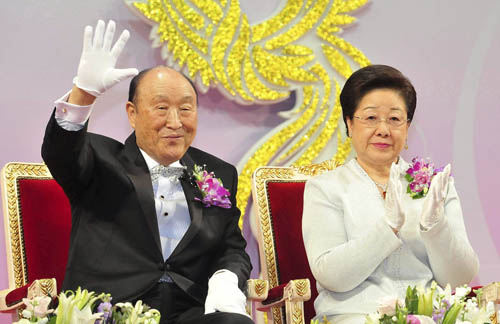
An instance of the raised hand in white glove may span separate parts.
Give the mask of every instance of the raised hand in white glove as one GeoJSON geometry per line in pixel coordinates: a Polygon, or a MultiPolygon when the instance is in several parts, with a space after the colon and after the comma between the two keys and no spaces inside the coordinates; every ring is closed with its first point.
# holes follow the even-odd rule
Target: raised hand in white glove
{"type": "Polygon", "coordinates": [[[425,229],[429,229],[444,218],[444,203],[448,190],[449,177],[451,172],[451,167],[449,163],[442,172],[438,172],[433,178],[430,187],[423,204],[423,208],[420,221],[421,226],[425,229]]]}
{"type": "Polygon", "coordinates": [[[216,311],[225,312],[238,313],[244,315],[248,315],[246,312],[246,298],[242,291],[238,288],[238,278],[232,271],[222,269],[213,274],[208,283],[208,292],[205,304],[205,315],[216,311]]]}
{"type": "Polygon", "coordinates": [[[384,208],[385,206],[385,215],[386,221],[395,231],[399,231],[403,225],[405,221],[405,215],[402,209],[402,202],[401,204],[403,190],[400,178],[400,171],[398,166],[394,163],[392,163],[390,171],[390,176],[388,182],[387,190],[386,194],[384,208]]]}
{"type": "Polygon", "coordinates": [[[72,82],[78,87],[93,96],[97,97],[114,85],[127,78],[138,74],[138,70],[134,68],[124,69],[115,69],[116,62],[130,36],[128,30],[124,30],[112,49],[111,46],[115,30],[115,22],[110,20],[105,30],[105,23],[101,20],[99,20],[96,27],[92,42],[92,26],[86,26],[84,32],[83,49],[79,65],[77,75],[72,82]]]}

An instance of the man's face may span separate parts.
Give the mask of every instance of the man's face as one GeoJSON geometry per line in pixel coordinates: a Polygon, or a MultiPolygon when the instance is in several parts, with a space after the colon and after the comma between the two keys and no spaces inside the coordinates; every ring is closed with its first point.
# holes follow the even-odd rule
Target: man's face
{"type": "Polygon", "coordinates": [[[162,165],[168,165],[180,159],[185,153],[193,141],[196,133],[197,123],[197,107],[196,94],[190,83],[179,73],[167,67],[157,67],[148,72],[140,81],[136,93],[134,103],[127,102],[127,110],[129,121],[136,133],[137,145],[151,157],[162,165]]]}

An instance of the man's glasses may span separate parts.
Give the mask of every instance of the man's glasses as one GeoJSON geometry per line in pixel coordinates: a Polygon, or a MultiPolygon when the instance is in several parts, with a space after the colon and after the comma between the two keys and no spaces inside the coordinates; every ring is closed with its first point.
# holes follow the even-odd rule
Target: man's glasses
{"type": "Polygon", "coordinates": [[[367,116],[358,117],[360,116],[354,116],[354,118],[358,119],[360,122],[368,127],[377,127],[380,122],[385,121],[388,126],[396,128],[401,126],[411,120],[400,117],[395,116],[387,118],[382,118],[377,116],[371,115],[367,116]]]}

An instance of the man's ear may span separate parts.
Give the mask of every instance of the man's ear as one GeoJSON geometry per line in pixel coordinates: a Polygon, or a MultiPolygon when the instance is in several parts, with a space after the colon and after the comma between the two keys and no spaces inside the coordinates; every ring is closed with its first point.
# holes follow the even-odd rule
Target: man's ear
{"type": "Polygon", "coordinates": [[[137,112],[137,108],[134,103],[133,103],[129,101],[126,104],[126,110],[128,117],[129,123],[131,126],[131,127],[135,129],[135,123],[137,112]]]}

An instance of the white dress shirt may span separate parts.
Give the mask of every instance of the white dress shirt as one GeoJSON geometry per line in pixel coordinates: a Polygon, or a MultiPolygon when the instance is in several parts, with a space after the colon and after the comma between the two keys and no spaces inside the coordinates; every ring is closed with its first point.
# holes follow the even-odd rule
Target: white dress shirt
{"type": "MultiPolygon", "coordinates": [[[[179,179],[175,176],[168,177],[160,176],[158,181],[153,181],[153,188],[155,204],[163,256],[166,261],[186,232],[191,222],[186,198],[179,179]]],[[[140,148],[150,171],[159,164],[140,148]]],[[[183,167],[178,160],[168,166],[177,167],[183,167]]]]}
{"type": "Polygon", "coordinates": [[[304,242],[310,267],[316,280],[319,295],[315,301],[316,318],[341,314],[366,314],[376,311],[380,297],[391,296],[404,297],[407,285],[419,285],[428,286],[434,279],[442,286],[450,283],[453,287],[468,283],[478,271],[479,263],[476,255],[468,241],[459,200],[454,183],[451,177],[445,202],[445,218],[425,232],[420,229],[420,220],[424,199],[412,199],[406,192],[408,182],[403,176],[409,165],[400,158],[399,166],[402,173],[400,180],[402,184],[402,204],[407,218],[397,237],[386,222],[384,215],[384,200],[375,184],[357,162],[353,160],[334,170],[313,178],[306,182],[304,194],[304,205],[302,226],[304,242]]]}

